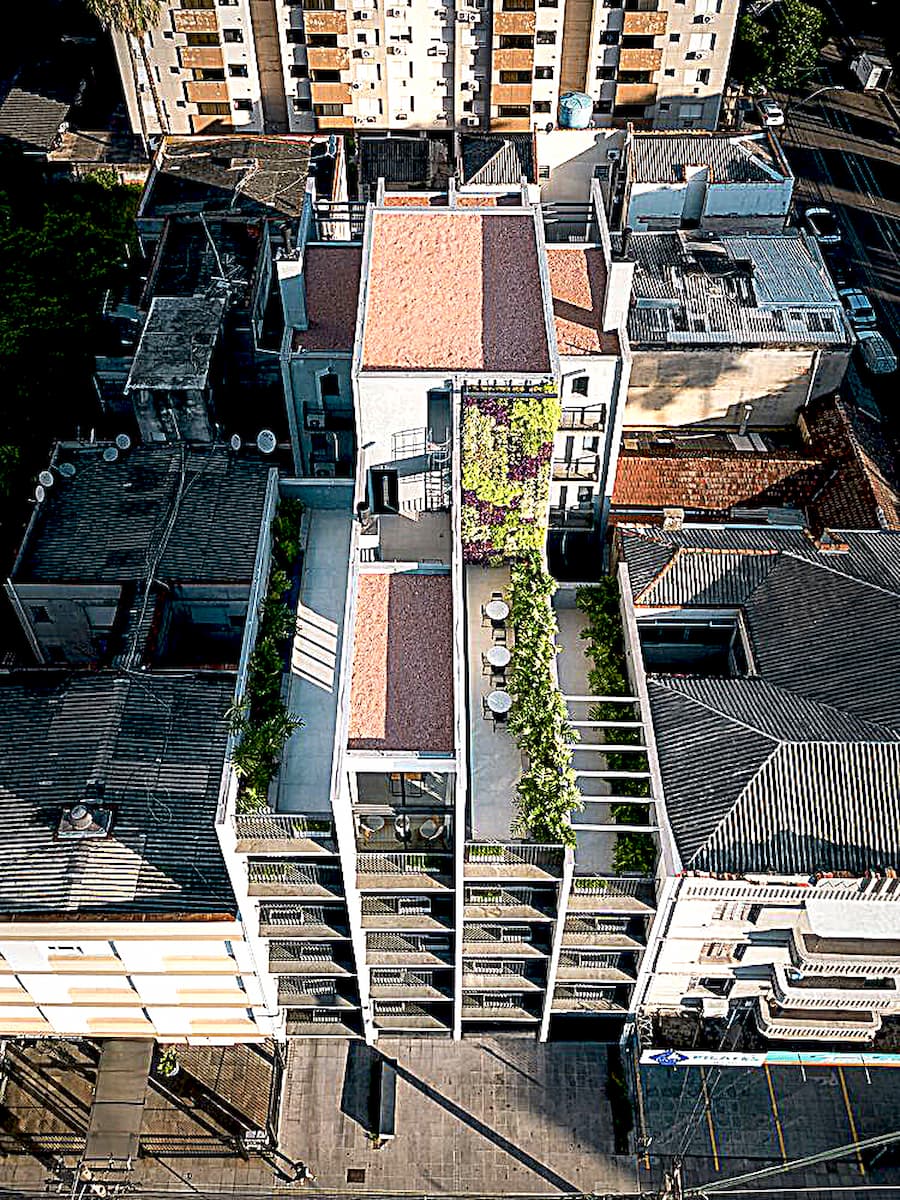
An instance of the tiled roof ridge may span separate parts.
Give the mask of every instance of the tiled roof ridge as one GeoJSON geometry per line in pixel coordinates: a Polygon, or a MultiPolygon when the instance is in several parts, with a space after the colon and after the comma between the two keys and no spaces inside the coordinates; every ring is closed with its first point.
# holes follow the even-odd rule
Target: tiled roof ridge
{"type": "Polygon", "coordinates": [[[647,584],[634,598],[634,604],[639,604],[644,598],[673,568],[680,556],[681,547],[675,546],[670,557],[663,567],[659,570],[647,584]]]}
{"type": "Polygon", "coordinates": [[[702,844],[697,848],[686,866],[695,864],[700,856],[705,853],[720,831],[732,817],[736,811],[745,801],[749,790],[769,763],[783,753],[786,743],[782,741],[775,741],[771,751],[752,774],[727,810],[702,844]]]}
{"type": "Polygon", "coordinates": [[[696,554],[705,556],[752,557],[772,557],[780,555],[780,549],[772,547],[752,547],[738,548],[691,546],[682,546],[676,545],[671,557],[634,599],[634,604],[639,604],[659,583],[674,567],[681,557],[691,554],[696,554]]]}
{"type": "Polygon", "coordinates": [[[748,721],[724,712],[719,707],[677,687],[667,683],[664,676],[651,675],[647,677],[660,687],[686,701],[725,720],[742,727],[777,745],[781,745],[790,739],[778,738],[748,721]]]}
{"type": "MultiPolygon", "coordinates": [[[[841,579],[855,583],[895,599],[900,599],[900,590],[874,582],[856,573],[844,570],[840,570],[825,560],[828,552],[816,551],[814,556],[808,556],[786,548],[777,552],[785,557],[793,559],[803,564],[813,566],[825,571],[841,579]]],[[[844,557],[839,551],[837,557],[844,557]]]]}

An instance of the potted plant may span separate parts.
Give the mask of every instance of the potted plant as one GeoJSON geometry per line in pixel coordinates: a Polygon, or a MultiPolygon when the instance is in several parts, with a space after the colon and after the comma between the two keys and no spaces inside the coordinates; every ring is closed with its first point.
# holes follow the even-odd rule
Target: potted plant
{"type": "Polygon", "coordinates": [[[180,1071],[180,1063],[176,1052],[173,1047],[169,1047],[161,1052],[157,1061],[156,1070],[157,1075],[163,1078],[171,1079],[178,1075],[180,1071]]]}

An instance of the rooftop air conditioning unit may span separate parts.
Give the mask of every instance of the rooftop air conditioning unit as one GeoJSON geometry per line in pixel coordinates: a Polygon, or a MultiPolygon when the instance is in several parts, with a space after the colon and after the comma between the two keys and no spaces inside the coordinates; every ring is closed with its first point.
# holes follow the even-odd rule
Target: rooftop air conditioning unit
{"type": "Polygon", "coordinates": [[[467,126],[476,126],[480,125],[480,119],[476,116],[465,116],[461,118],[461,123],[467,126]]]}
{"type": "Polygon", "coordinates": [[[457,11],[456,16],[457,21],[465,23],[470,21],[470,14],[466,12],[457,11]]]}
{"type": "Polygon", "coordinates": [[[616,148],[611,148],[606,151],[606,158],[608,162],[615,162],[621,159],[621,150],[616,148]]]}

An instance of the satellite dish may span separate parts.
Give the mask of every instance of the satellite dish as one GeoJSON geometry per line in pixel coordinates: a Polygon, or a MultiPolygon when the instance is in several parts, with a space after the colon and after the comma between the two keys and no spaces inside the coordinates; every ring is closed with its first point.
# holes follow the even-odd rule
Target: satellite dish
{"type": "Polygon", "coordinates": [[[39,473],[38,479],[40,484],[47,488],[52,487],[54,483],[54,475],[48,470],[44,470],[39,473]]]}
{"type": "Polygon", "coordinates": [[[233,434],[230,439],[230,446],[232,451],[237,452],[242,448],[242,440],[239,434],[233,434]]]}
{"type": "Polygon", "coordinates": [[[105,462],[110,463],[115,462],[119,456],[119,450],[114,446],[109,446],[103,450],[102,457],[105,462]]]}
{"type": "Polygon", "coordinates": [[[75,465],[67,461],[59,464],[57,469],[64,478],[72,478],[76,473],[75,465]]]}
{"type": "Polygon", "coordinates": [[[40,484],[38,484],[35,489],[35,493],[34,493],[36,501],[40,504],[45,498],[46,492],[44,486],[40,484]]]}
{"type": "Polygon", "coordinates": [[[131,437],[125,433],[123,433],[116,436],[115,442],[116,447],[121,451],[127,451],[131,446],[131,437]]]}
{"type": "Polygon", "coordinates": [[[277,441],[275,434],[270,430],[264,429],[259,432],[257,437],[256,444],[259,451],[264,454],[270,454],[276,449],[277,441]]]}

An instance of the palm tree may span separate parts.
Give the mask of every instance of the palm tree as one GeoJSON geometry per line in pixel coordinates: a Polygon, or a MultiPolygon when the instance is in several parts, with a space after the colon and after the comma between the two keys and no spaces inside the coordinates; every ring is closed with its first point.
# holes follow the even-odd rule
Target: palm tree
{"type": "Polygon", "coordinates": [[[87,8],[105,29],[112,29],[124,36],[129,52],[143,139],[146,147],[147,135],[145,116],[140,94],[135,58],[135,46],[139,49],[161,133],[168,133],[168,122],[157,89],[146,48],[145,35],[158,23],[161,0],[85,0],[87,8]]]}

